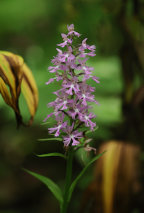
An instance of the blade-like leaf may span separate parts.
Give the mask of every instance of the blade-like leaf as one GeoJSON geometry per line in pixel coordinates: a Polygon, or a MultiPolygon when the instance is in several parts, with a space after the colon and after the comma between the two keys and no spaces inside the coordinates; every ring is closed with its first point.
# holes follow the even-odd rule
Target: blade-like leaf
{"type": "Polygon", "coordinates": [[[46,177],[36,173],[28,170],[26,169],[23,170],[25,171],[39,180],[47,186],[48,188],[56,198],[59,202],[61,204],[63,200],[63,198],[61,190],[57,184],[55,183],[50,179],[46,177]]]}
{"type": "Polygon", "coordinates": [[[38,92],[35,81],[30,70],[25,63],[22,68],[24,75],[23,74],[22,87],[22,92],[26,100],[31,116],[31,118],[29,122],[31,125],[31,123],[33,120],[33,118],[37,109],[38,101],[38,92]]]}
{"type": "Polygon", "coordinates": [[[51,141],[55,140],[58,141],[62,141],[62,139],[60,138],[45,138],[43,139],[38,139],[38,141],[51,141]]]}
{"type": "Polygon", "coordinates": [[[70,200],[75,187],[79,180],[88,168],[91,164],[100,158],[104,153],[104,152],[96,156],[87,164],[76,178],[72,183],[69,190],[69,196],[68,200],[70,200]]]}
{"type": "Polygon", "coordinates": [[[61,157],[65,159],[66,159],[66,156],[64,154],[58,153],[55,152],[55,153],[41,154],[36,156],[41,157],[61,157]]]}

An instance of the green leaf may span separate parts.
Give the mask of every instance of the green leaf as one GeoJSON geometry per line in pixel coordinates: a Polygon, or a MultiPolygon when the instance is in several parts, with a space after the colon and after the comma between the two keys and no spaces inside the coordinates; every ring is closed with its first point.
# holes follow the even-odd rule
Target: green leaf
{"type": "Polygon", "coordinates": [[[91,164],[102,156],[105,152],[102,153],[96,156],[87,164],[76,178],[72,183],[69,190],[69,195],[68,200],[70,200],[75,187],[77,183],[82,176],[91,164]]]}
{"type": "Polygon", "coordinates": [[[38,141],[54,141],[52,140],[62,141],[62,139],[60,138],[46,138],[42,139],[38,139],[38,141]]]}
{"type": "Polygon", "coordinates": [[[58,200],[60,204],[63,202],[63,198],[61,190],[57,184],[55,183],[50,179],[46,177],[36,173],[28,170],[26,169],[23,170],[25,171],[39,180],[47,186],[48,188],[56,198],[58,200]]]}
{"type": "Polygon", "coordinates": [[[65,159],[66,159],[66,156],[63,154],[55,152],[55,153],[41,154],[36,156],[41,157],[61,157],[65,159]]]}

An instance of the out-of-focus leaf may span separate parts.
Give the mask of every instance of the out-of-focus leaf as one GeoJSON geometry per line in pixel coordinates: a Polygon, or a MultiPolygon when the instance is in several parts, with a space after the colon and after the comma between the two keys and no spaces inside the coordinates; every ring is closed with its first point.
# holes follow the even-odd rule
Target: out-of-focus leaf
{"type": "Polygon", "coordinates": [[[135,193],[135,188],[133,187],[135,183],[139,184],[139,165],[140,147],[126,142],[127,141],[109,141],[103,144],[102,144],[99,150],[100,153],[106,150],[106,153],[100,158],[95,167],[95,178],[87,192],[89,195],[90,191],[91,191],[95,197],[99,196],[99,198],[102,202],[97,203],[96,209],[95,207],[96,212],[100,210],[108,213],[117,212],[117,208],[121,213],[129,204],[129,199],[132,194],[135,193]],[[116,202],[119,200],[121,202],[116,202]]]}
{"type": "Polygon", "coordinates": [[[116,172],[118,165],[121,152],[121,149],[122,145],[118,146],[117,145],[116,143],[111,142],[107,148],[108,151],[107,151],[106,155],[103,160],[105,162],[103,170],[104,184],[103,186],[104,192],[105,207],[107,210],[107,212],[111,212],[112,208],[113,200],[114,189],[116,184],[117,178],[117,174],[116,172]],[[115,174],[115,176],[112,175],[115,174]],[[107,187],[108,186],[110,187],[107,187]]]}
{"type": "Polygon", "coordinates": [[[41,154],[36,156],[41,157],[62,157],[62,158],[66,159],[66,156],[60,153],[49,153],[47,154],[41,154]]]}
{"type": "Polygon", "coordinates": [[[91,164],[100,158],[104,153],[104,152],[96,156],[88,163],[87,164],[76,178],[72,183],[70,187],[69,193],[69,197],[68,200],[70,200],[75,187],[77,183],[82,176],[91,164]]]}
{"type": "Polygon", "coordinates": [[[37,108],[38,102],[38,93],[37,89],[36,84],[29,68],[24,63],[24,62],[23,58],[19,56],[9,52],[4,51],[0,51],[0,85],[0,92],[4,100],[8,105],[12,107],[15,112],[17,123],[17,125],[24,124],[22,118],[21,113],[19,107],[19,98],[21,91],[21,87],[23,83],[24,87],[22,91],[23,92],[28,105],[31,116],[29,123],[30,124],[31,124],[37,108]]]}
{"type": "Polygon", "coordinates": [[[46,177],[36,173],[28,170],[26,169],[23,170],[25,171],[39,180],[47,186],[48,188],[53,194],[59,202],[61,204],[63,200],[63,198],[61,190],[57,184],[55,183],[50,179],[46,177]]]}

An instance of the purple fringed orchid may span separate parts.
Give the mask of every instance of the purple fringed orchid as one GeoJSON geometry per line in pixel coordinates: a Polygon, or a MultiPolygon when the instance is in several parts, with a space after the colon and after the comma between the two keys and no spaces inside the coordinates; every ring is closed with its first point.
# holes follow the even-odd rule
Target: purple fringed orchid
{"type": "Polygon", "coordinates": [[[61,81],[61,87],[58,91],[52,92],[57,96],[56,100],[48,104],[49,107],[53,107],[55,111],[46,116],[45,121],[52,116],[55,118],[56,124],[55,126],[48,129],[50,133],[55,133],[55,137],[61,136],[63,139],[64,146],[72,146],[83,145],[84,148],[87,143],[84,139],[86,130],[79,130],[82,128],[89,128],[92,132],[96,126],[96,123],[91,120],[97,116],[89,112],[90,107],[89,103],[94,103],[98,104],[93,94],[92,94],[95,90],[95,88],[88,85],[87,80],[91,78],[97,83],[100,83],[97,77],[92,75],[93,67],[90,67],[86,64],[89,57],[95,56],[95,45],[91,45],[91,46],[87,44],[87,38],[83,40],[81,44],[77,46],[73,45],[73,40],[81,35],[78,32],[74,31],[74,25],[72,24],[67,27],[68,31],[68,34],[61,34],[63,42],[57,45],[63,49],[56,48],[57,54],[52,61],[53,65],[48,68],[50,73],[55,73],[55,77],[48,80],[45,84],[49,84],[55,81],[61,81]]]}

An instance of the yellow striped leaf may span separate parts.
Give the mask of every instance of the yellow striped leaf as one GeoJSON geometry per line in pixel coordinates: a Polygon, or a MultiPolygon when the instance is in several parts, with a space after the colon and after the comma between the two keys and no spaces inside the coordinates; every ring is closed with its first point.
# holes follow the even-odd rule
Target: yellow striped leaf
{"type": "Polygon", "coordinates": [[[13,107],[11,97],[8,89],[5,83],[1,77],[0,78],[0,92],[5,102],[12,107],[13,107]]]}
{"type": "Polygon", "coordinates": [[[0,92],[5,102],[6,103],[14,109],[18,127],[20,124],[24,124],[22,118],[19,107],[19,98],[22,88],[22,94],[23,92],[25,98],[31,115],[29,123],[30,125],[32,122],[37,108],[38,102],[38,92],[36,84],[30,69],[27,66],[24,62],[23,58],[22,57],[9,52],[4,51],[0,51],[0,92]]]}
{"type": "Polygon", "coordinates": [[[37,109],[38,101],[38,92],[35,81],[30,70],[26,64],[25,63],[22,67],[23,72],[22,87],[22,92],[26,100],[31,116],[29,123],[30,123],[30,125],[33,120],[33,118],[37,109]]]}

